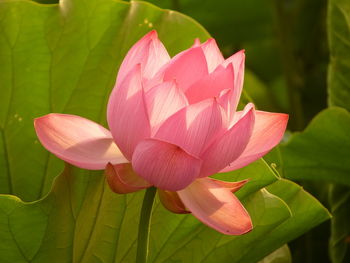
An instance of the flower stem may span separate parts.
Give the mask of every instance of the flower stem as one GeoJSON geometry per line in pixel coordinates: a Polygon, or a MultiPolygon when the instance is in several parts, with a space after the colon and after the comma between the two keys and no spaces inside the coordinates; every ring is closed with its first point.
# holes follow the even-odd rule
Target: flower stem
{"type": "Polygon", "coordinates": [[[156,188],[155,187],[151,187],[146,190],[141,210],[139,225],[137,249],[136,260],[137,263],[146,263],[148,255],[149,247],[150,222],[154,200],[156,192],[156,188]]]}

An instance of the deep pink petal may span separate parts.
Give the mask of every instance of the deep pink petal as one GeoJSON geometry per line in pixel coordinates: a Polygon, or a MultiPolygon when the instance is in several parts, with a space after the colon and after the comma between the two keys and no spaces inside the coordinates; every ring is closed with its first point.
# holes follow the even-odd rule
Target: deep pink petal
{"type": "Polygon", "coordinates": [[[193,104],[205,99],[210,98],[218,97],[220,94],[220,92],[226,89],[233,89],[234,85],[234,76],[233,67],[230,63],[227,68],[220,66],[213,72],[196,82],[187,90],[185,94],[188,99],[190,104],[193,104]]]}
{"type": "Polygon", "coordinates": [[[208,69],[209,72],[213,72],[217,67],[219,65],[223,63],[224,62],[224,58],[221,53],[220,49],[219,49],[215,40],[213,39],[208,39],[206,42],[201,45],[207,61],[208,69]]]}
{"type": "Polygon", "coordinates": [[[164,142],[152,139],[142,141],[138,144],[133,155],[132,162],[133,167],[136,173],[147,181],[159,188],[164,190],[175,191],[185,188],[188,185],[198,176],[202,161],[188,154],[178,146],[164,142]]]}
{"type": "Polygon", "coordinates": [[[207,178],[205,178],[196,180],[186,188],[178,192],[180,198],[186,207],[191,211],[193,215],[205,224],[214,229],[226,235],[240,235],[249,232],[252,228],[252,222],[248,213],[238,199],[230,190],[207,178]]]}
{"type": "Polygon", "coordinates": [[[116,143],[126,158],[130,160],[135,147],[138,142],[150,136],[151,131],[145,104],[144,101],[144,95],[141,82],[141,78],[140,65],[136,65],[129,73],[119,87],[114,88],[110,96],[107,111],[107,119],[111,132],[116,143]]]}
{"type": "Polygon", "coordinates": [[[104,169],[108,162],[115,164],[127,162],[127,161],[115,144],[109,131],[100,125],[87,119],[75,115],[59,114],[51,114],[35,119],[34,124],[37,135],[44,147],[61,159],[69,163],[82,168],[94,170],[104,169]]]}
{"type": "Polygon", "coordinates": [[[159,199],[165,208],[174,213],[181,214],[185,214],[190,213],[186,208],[183,203],[179,197],[177,192],[168,191],[164,190],[158,190],[159,199]]]}
{"type": "Polygon", "coordinates": [[[171,81],[175,79],[177,83],[181,90],[185,91],[195,82],[208,74],[207,64],[205,56],[201,47],[194,47],[196,48],[191,48],[175,56],[162,70],[164,73],[164,81],[171,81]]]}
{"type": "Polygon", "coordinates": [[[159,127],[167,118],[188,105],[188,102],[186,97],[183,93],[177,86],[175,81],[168,81],[170,82],[165,82],[154,87],[145,94],[145,99],[149,117],[152,130],[152,135],[157,131],[159,127]]]}
{"type": "Polygon", "coordinates": [[[245,109],[245,113],[241,119],[223,135],[213,142],[203,153],[200,157],[203,161],[203,164],[201,173],[201,177],[205,177],[216,173],[225,168],[229,164],[231,163],[240,156],[246,147],[252,134],[253,128],[254,127],[255,113],[254,108],[252,104],[248,104],[245,109]]]}
{"type": "Polygon", "coordinates": [[[287,124],[288,120],[288,115],[280,113],[273,113],[260,111],[256,111],[256,117],[255,124],[253,130],[252,135],[246,148],[238,159],[233,162],[221,172],[225,172],[235,170],[243,167],[262,157],[280,142],[286,129],[287,124]]]}
{"type": "Polygon", "coordinates": [[[127,75],[137,64],[141,64],[142,73],[143,77],[148,79],[154,76],[157,71],[165,64],[171,59],[167,52],[165,48],[158,38],[157,33],[155,29],[147,34],[136,43],[128,52],[120,67],[118,74],[117,81],[117,87],[127,75]]]}
{"type": "Polygon", "coordinates": [[[223,112],[221,108],[218,104],[215,99],[210,99],[189,106],[179,111],[166,120],[159,129],[155,136],[155,138],[177,145],[189,153],[194,156],[198,156],[206,145],[210,144],[223,129],[224,124],[223,117],[223,112]]]}
{"type": "Polygon", "coordinates": [[[123,194],[135,192],[149,187],[152,185],[146,181],[141,177],[134,172],[130,163],[125,163],[114,165],[109,163],[106,167],[105,172],[106,178],[109,185],[112,191],[119,194],[123,194]]]}

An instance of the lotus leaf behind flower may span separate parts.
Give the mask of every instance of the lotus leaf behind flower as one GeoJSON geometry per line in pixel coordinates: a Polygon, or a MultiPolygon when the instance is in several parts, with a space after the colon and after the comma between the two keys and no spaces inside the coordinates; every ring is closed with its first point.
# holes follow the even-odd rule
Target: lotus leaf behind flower
{"type": "Polygon", "coordinates": [[[279,143],[285,130],[288,116],[284,114],[257,111],[251,103],[246,106],[243,111],[236,111],[243,85],[245,51],[240,51],[225,60],[219,50],[214,39],[210,39],[202,44],[197,40],[193,46],[171,58],[157,36],[156,30],[146,35],[131,48],[120,67],[115,86],[110,96],[107,111],[107,118],[110,131],[98,124],[79,116],[60,114],[50,114],[35,120],[35,129],[40,140],[46,149],[65,161],[82,168],[95,170],[106,169],[107,180],[112,190],[118,193],[129,193],[152,186],[158,187],[160,199],[166,208],[175,213],[191,213],[205,224],[225,234],[238,235],[252,230],[252,223],[249,215],[238,199],[231,193],[242,187],[246,181],[236,182],[225,182],[213,179],[208,176],[241,168],[258,159],[279,143]]]}

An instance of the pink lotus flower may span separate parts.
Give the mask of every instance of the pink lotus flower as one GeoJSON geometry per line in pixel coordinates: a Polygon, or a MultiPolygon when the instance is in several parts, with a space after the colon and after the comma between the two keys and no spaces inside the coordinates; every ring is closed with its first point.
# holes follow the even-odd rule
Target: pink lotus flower
{"type": "Polygon", "coordinates": [[[78,116],[61,114],[50,114],[35,120],[35,129],[40,140],[46,149],[67,162],[85,169],[106,169],[107,180],[112,190],[118,193],[129,193],[152,186],[158,187],[160,199],[166,208],[177,213],[191,213],[205,224],[225,234],[238,235],[252,230],[252,223],[249,215],[238,199],[232,194],[247,182],[225,182],[209,178],[208,176],[241,168],[258,159],[279,143],[285,130],[288,117],[286,114],[272,113],[255,110],[253,104],[247,104],[243,111],[236,111],[242,89],[244,70],[244,51],[240,51],[225,60],[219,50],[213,38],[202,44],[197,40],[192,47],[171,58],[157,36],[154,30],[145,36],[130,49],[120,68],[115,86],[109,98],[107,118],[110,131],[96,123],[78,116]]]}

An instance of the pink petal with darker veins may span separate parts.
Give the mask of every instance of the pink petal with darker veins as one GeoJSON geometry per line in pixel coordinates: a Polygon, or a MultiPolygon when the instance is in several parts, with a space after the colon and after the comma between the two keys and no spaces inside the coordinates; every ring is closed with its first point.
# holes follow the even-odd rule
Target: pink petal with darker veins
{"type": "Polygon", "coordinates": [[[163,190],[176,191],[184,188],[196,179],[199,173],[202,161],[193,156],[192,156],[176,145],[153,139],[149,139],[143,141],[138,144],[133,155],[132,161],[132,165],[136,173],[155,186],[163,190]]]}

